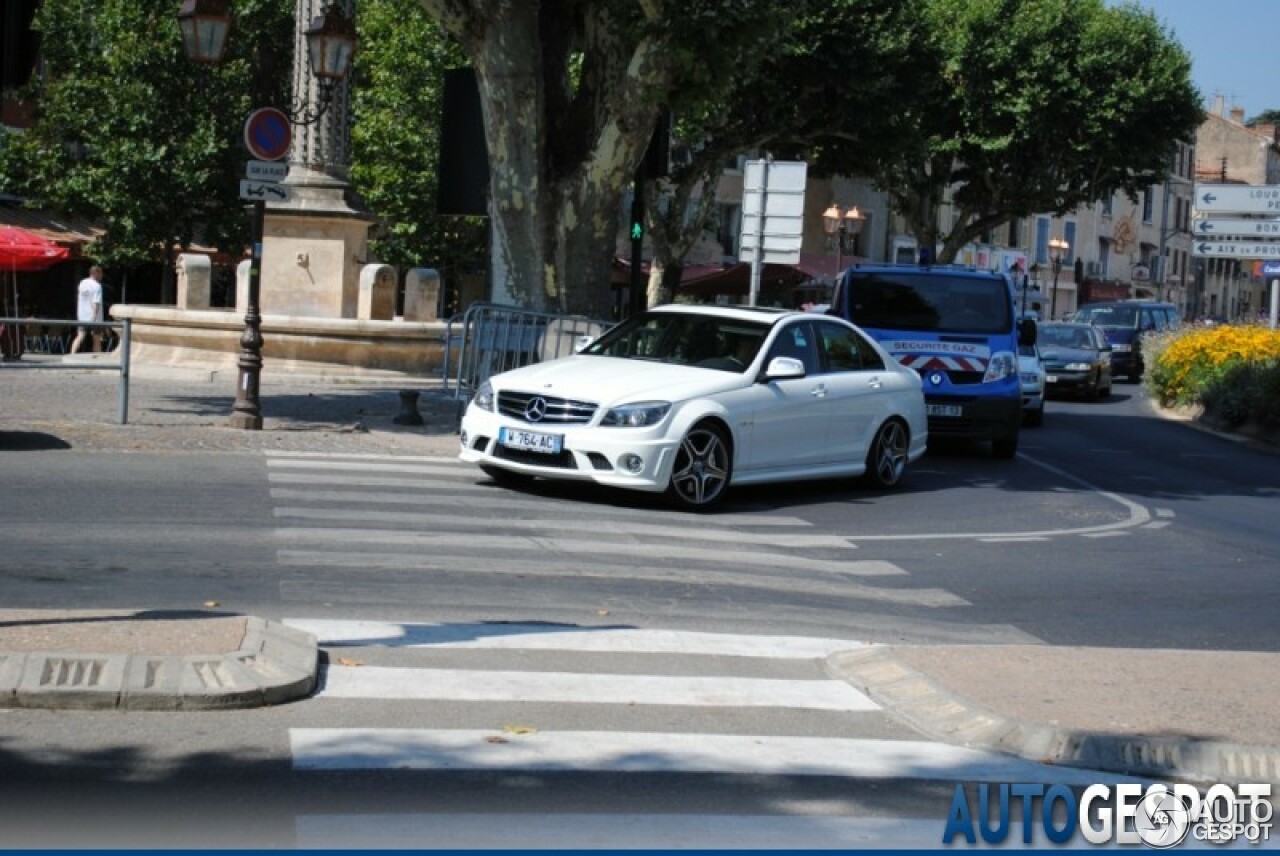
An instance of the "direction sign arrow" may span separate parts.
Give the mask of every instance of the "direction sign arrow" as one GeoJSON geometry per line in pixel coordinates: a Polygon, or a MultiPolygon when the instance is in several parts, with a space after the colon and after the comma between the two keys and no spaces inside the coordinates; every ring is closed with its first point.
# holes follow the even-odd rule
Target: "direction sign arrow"
{"type": "Polygon", "coordinates": [[[1192,247],[1192,255],[1202,257],[1218,257],[1252,259],[1280,259],[1280,242],[1239,241],[1235,242],[1219,241],[1196,241],[1192,247]]]}
{"type": "Polygon", "coordinates": [[[1218,237],[1280,237],[1280,219],[1213,218],[1195,221],[1192,228],[1197,234],[1218,237]]]}
{"type": "Polygon", "coordinates": [[[241,180],[240,185],[240,198],[252,201],[287,201],[290,197],[290,191],[288,186],[272,182],[241,180]]]}
{"type": "Polygon", "coordinates": [[[1198,212],[1256,214],[1280,214],[1280,185],[1249,185],[1215,184],[1210,185],[1196,184],[1194,192],[1194,206],[1198,212]]]}

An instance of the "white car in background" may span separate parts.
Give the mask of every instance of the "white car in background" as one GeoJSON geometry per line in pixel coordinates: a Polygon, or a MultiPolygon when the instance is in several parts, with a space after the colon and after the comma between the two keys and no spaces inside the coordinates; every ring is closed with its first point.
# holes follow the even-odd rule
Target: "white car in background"
{"type": "Polygon", "coordinates": [[[1022,392],[1022,407],[1025,425],[1035,427],[1042,425],[1044,412],[1047,375],[1038,345],[1020,345],[1018,355],[1019,370],[1022,392]]]}
{"type": "Polygon", "coordinates": [[[835,317],[798,312],[740,307],[669,305],[631,316],[576,354],[498,374],[478,388],[462,420],[460,460],[474,463],[498,482],[510,484],[534,478],[589,481],[621,488],[666,493],[677,506],[704,510],[721,501],[728,486],[786,480],[864,475],[879,488],[891,488],[926,450],[927,426],[921,380],[850,323],[835,317]]]}

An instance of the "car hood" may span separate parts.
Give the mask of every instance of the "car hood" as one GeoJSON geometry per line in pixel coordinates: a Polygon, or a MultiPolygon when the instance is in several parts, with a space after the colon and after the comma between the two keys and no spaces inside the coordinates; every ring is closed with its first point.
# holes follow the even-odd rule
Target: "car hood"
{"type": "Polygon", "coordinates": [[[644,360],[582,355],[574,355],[506,372],[491,378],[495,390],[512,390],[607,405],[645,401],[680,401],[742,387],[749,382],[747,375],[644,360]]]}
{"type": "Polygon", "coordinates": [[[1093,350],[1059,347],[1042,350],[1042,358],[1045,363],[1095,362],[1098,358],[1098,352],[1093,350]]]}

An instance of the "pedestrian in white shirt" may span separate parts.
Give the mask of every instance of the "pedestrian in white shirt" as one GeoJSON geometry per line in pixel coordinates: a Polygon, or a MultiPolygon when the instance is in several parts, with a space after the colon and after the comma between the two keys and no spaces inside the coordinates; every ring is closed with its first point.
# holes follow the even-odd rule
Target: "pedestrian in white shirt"
{"type": "MultiPolygon", "coordinates": [[[[77,320],[81,322],[103,322],[103,297],[102,282],[103,270],[101,266],[93,265],[88,276],[79,283],[78,290],[77,320]]],[[[71,354],[78,352],[86,335],[90,334],[92,342],[91,350],[96,351],[100,348],[101,337],[100,328],[92,328],[80,326],[70,349],[71,354]]]]}

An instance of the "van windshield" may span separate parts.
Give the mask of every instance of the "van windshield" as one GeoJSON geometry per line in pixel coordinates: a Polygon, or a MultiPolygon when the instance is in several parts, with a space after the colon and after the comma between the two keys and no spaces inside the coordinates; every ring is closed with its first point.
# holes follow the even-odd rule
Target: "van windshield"
{"type": "Polygon", "coordinates": [[[1137,314],[1137,307],[1125,305],[1098,305],[1082,307],[1076,314],[1074,320],[1083,323],[1091,323],[1097,326],[1115,328],[1132,328],[1136,326],[1137,314]]]}
{"type": "Polygon", "coordinates": [[[863,327],[885,329],[988,334],[1007,333],[1012,327],[1011,304],[1006,281],[997,277],[947,276],[934,271],[927,274],[897,273],[868,273],[851,277],[849,283],[851,320],[863,327]]]}

